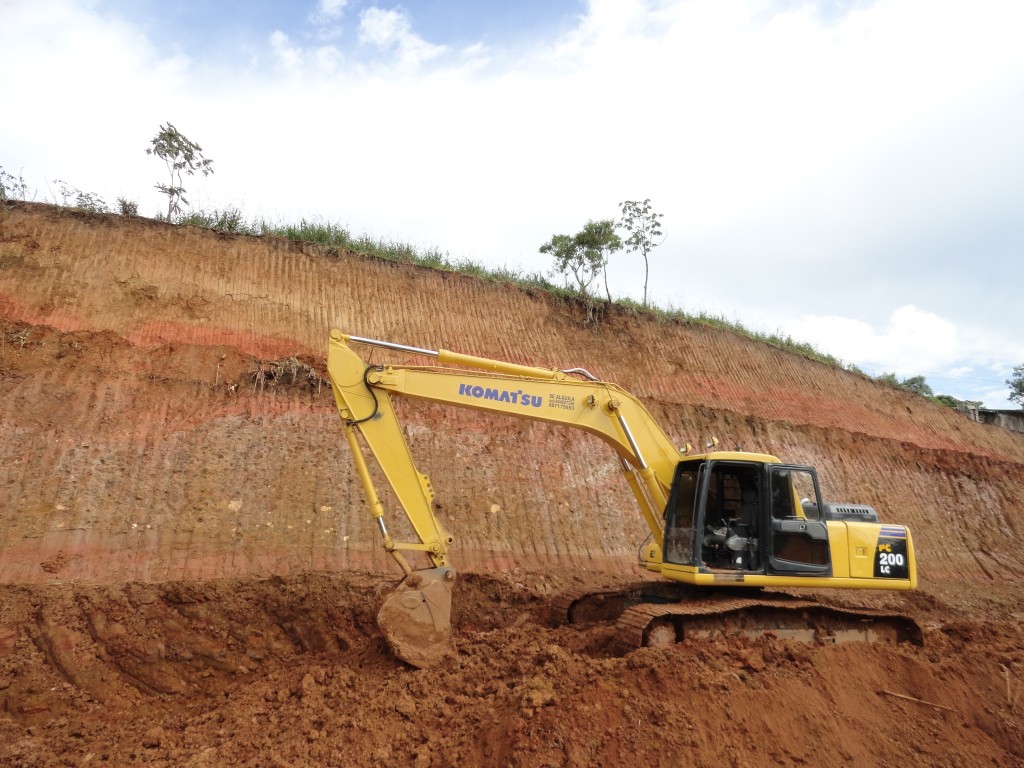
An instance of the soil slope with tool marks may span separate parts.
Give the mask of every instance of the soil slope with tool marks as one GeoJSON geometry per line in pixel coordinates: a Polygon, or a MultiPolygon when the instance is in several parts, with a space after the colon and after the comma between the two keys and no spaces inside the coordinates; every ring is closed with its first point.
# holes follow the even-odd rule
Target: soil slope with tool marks
{"type": "Polygon", "coordinates": [[[105,764],[200,765],[597,765],[639,761],[654,765],[1024,765],[1020,718],[1024,644],[1021,607],[1024,436],[978,424],[913,396],[721,330],[607,312],[593,325],[574,304],[502,284],[298,244],[22,203],[4,203],[0,216],[0,764],[22,766],[105,764]],[[619,648],[608,626],[562,627],[549,614],[555,594],[584,586],[612,586],[643,577],[632,564],[646,531],[606,445],[581,433],[435,406],[399,403],[409,442],[438,494],[439,516],[454,536],[456,654],[435,671],[411,671],[388,654],[373,617],[381,595],[400,575],[379,548],[323,373],[329,328],[364,336],[548,367],[583,367],[638,394],[674,441],[697,443],[706,437],[817,466],[826,498],[875,505],[884,521],[906,524],[914,530],[922,589],[913,594],[828,593],[834,605],[898,610],[924,627],[923,646],[823,646],[711,636],[668,650],[619,648]]]}

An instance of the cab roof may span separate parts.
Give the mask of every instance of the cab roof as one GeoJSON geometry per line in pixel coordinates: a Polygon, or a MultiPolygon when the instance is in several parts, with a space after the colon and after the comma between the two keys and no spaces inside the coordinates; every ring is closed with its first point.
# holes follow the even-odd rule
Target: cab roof
{"type": "Polygon", "coordinates": [[[742,451],[715,451],[701,454],[684,453],[680,459],[684,461],[695,460],[718,461],[741,461],[766,464],[782,464],[781,460],[774,456],[766,454],[742,451]]]}

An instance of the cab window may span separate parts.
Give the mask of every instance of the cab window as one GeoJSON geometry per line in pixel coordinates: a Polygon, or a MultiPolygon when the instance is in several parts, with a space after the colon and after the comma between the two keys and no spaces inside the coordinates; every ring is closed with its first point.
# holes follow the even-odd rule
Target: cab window
{"type": "Polygon", "coordinates": [[[679,464],[666,512],[665,543],[665,561],[678,564],[691,564],[693,559],[693,529],[697,495],[703,470],[703,463],[679,464]]]}

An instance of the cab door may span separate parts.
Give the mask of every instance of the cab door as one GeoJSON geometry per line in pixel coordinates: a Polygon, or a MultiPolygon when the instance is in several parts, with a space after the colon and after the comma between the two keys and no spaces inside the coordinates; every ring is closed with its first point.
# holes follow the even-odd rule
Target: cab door
{"type": "Polygon", "coordinates": [[[673,483],[665,513],[664,548],[664,560],[669,563],[681,565],[694,565],[695,552],[694,539],[696,516],[698,511],[699,490],[702,486],[706,464],[702,461],[682,461],[677,466],[673,483]]]}
{"type": "Polygon", "coordinates": [[[820,514],[822,507],[816,474],[812,467],[789,465],[769,465],[769,533],[768,564],[769,572],[784,575],[832,575],[827,524],[820,514]]]}
{"type": "Polygon", "coordinates": [[[699,478],[699,502],[696,527],[695,562],[708,571],[719,573],[723,571],[751,574],[764,573],[761,537],[764,514],[763,465],[759,462],[729,459],[708,461],[699,478]]]}

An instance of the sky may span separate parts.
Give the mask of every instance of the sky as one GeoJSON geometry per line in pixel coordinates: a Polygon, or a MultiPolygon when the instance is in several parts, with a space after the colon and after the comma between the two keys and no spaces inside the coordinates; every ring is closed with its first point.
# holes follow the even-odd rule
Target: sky
{"type": "MultiPolygon", "coordinates": [[[[663,241],[650,254],[648,298],[661,308],[716,316],[758,332],[788,335],[871,375],[923,376],[936,393],[1009,409],[1007,380],[1024,356],[1024,65],[1024,4],[1018,0],[443,0],[223,0],[0,0],[0,168],[24,179],[34,200],[58,200],[58,178],[113,205],[122,196],[149,216],[167,208],[155,185],[167,180],[162,161],[144,152],[162,124],[171,123],[213,160],[214,174],[185,182],[193,208],[233,209],[273,223],[328,222],[365,235],[525,274],[550,273],[554,262],[538,248],[555,234],[576,234],[589,220],[617,219],[621,201],[647,199],[662,217],[663,241]]],[[[645,274],[639,254],[613,254],[607,271],[613,297],[642,300],[645,274]]],[[[458,347],[458,339],[396,339],[413,345],[458,347]]]]}

